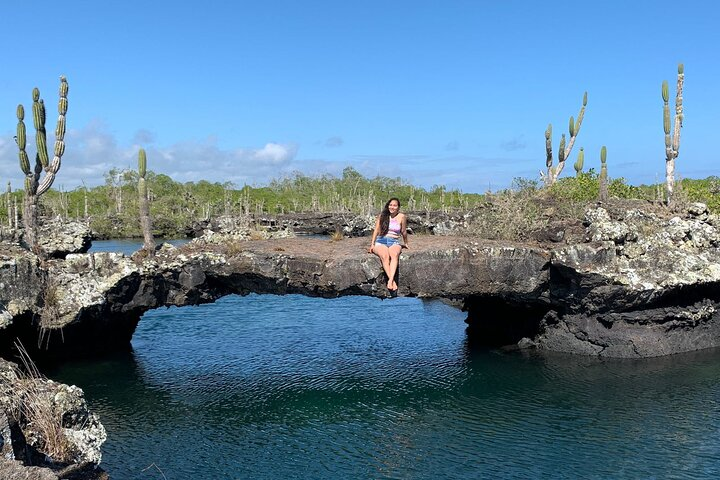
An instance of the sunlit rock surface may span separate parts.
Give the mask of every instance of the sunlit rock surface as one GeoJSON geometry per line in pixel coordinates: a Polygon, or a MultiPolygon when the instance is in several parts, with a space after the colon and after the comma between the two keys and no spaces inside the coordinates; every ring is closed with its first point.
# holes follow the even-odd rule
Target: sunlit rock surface
{"type": "MultiPolygon", "coordinates": [[[[673,216],[650,210],[592,208],[586,212],[584,226],[575,225],[571,235],[560,222],[553,223],[549,241],[521,244],[459,236],[411,235],[409,248],[401,254],[397,295],[448,299],[463,304],[468,311],[469,334],[480,342],[495,346],[513,344],[531,348],[613,357],[649,357],[718,346],[720,342],[719,318],[720,238],[717,219],[701,204],[693,204],[685,214],[673,216]],[[577,227],[584,229],[584,236],[577,236],[577,227]]],[[[314,296],[367,295],[388,298],[386,279],[377,257],[367,252],[369,237],[351,238],[335,241],[312,238],[286,238],[263,240],[237,234],[243,227],[219,225],[219,230],[178,248],[165,244],[150,259],[138,253],[131,258],[116,253],[72,254],[66,258],[40,262],[27,252],[9,248],[0,257],[0,329],[0,338],[31,338],[42,325],[48,351],[63,354],[100,353],[112,348],[126,348],[142,313],[161,306],[202,304],[232,293],[297,293],[314,296]]]]}
{"type": "Polygon", "coordinates": [[[50,257],[55,258],[62,258],[71,253],[83,253],[88,251],[91,245],[91,231],[89,227],[86,223],[77,221],[62,221],[59,219],[54,219],[46,222],[42,222],[39,228],[38,237],[41,249],[50,257]]]}

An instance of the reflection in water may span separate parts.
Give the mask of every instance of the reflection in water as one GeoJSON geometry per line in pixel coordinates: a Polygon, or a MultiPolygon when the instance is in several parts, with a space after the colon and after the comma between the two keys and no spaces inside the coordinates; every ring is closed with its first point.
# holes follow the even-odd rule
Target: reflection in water
{"type": "Polygon", "coordinates": [[[639,361],[611,361],[575,356],[510,354],[470,348],[464,333],[464,314],[440,302],[401,298],[387,300],[359,297],[324,300],[291,295],[281,296],[225,297],[215,304],[157,310],[144,315],[133,341],[134,352],[98,362],[66,364],[49,376],[80,385],[109,432],[103,464],[114,478],[157,478],[157,472],[141,470],[155,462],[169,478],[527,478],[544,477],[715,478],[720,471],[720,408],[720,350],[639,361]]]}

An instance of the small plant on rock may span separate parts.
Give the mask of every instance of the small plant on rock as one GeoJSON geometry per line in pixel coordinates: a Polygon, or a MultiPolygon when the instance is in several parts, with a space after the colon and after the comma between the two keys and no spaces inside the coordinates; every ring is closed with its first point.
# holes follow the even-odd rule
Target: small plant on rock
{"type": "Polygon", "coordinates": [[[63,463],[71,461],[74,454],[73,445],[65,434],[62,422],[62,416],[55,411],[54,402],[55,391],[48,387],[43,376],[39,371],[22,345],[16,344],[23,366],[23,371],[17,371],[18,383],[19,387],[15,393],[18,399],[16,416],[28,443],[44,454],[55,462],[63,463]]]}
{"type": "Polygon", "coordinates": [[[344,239],[344,235],[341,229],[337,228],[331,235],[330,239],[332,242],[336,242],[340,241],[344,239]]]}

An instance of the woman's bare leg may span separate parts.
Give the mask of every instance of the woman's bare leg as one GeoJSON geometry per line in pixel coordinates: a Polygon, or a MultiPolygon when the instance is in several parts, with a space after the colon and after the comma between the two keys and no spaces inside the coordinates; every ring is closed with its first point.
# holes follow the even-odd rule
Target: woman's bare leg
{"type": "Polygon", "coordinates": [[[373,252],[381,259],[382,266],[385,273],[388,278],[387,289],[391,290],[392,283],[393,279],[390,275],[390,255],[389,248],[384,245],[375,244],[373,248],[373,252]]]}
{"type": "Polygon", "coordinates": [[[391,290],[397,290],[397,285],[395,281],[395,275],[397,271],[399,260],[399,256],[402,249],[401,245],[394,245],[389,248],[389,269],[388,276],[390,279],[388,288],[391,290]]]}

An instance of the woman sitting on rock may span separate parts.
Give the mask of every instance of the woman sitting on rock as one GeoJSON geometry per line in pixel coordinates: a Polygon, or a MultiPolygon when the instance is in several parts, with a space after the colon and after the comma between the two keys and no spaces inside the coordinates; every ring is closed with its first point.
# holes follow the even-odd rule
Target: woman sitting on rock
{"type": "Polygon", "coordinates": [[[407,231],[407,223],[406,216],[399,212],[400,206],[400,201],[396,198],[391,198],[385,205],[385,207],[377,218],[371,241],[371,245],[368,252],[373,253],[378,256],[381,260],[383,268],[388,278],[387,287],[389,291],[396,291],[398,287],[395,281],[395,276],[397,271],[400,252],[404,248],[408,248],[407,231]],[[402,236],[403,244],[399,243],[402,236]]]}

